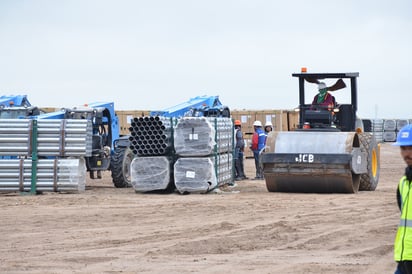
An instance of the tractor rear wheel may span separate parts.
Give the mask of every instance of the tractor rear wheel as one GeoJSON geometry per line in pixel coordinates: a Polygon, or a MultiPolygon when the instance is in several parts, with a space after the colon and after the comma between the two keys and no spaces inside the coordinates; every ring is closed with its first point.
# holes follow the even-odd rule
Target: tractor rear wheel
{"type": "Polygon", "coordinates": [[[130,165],[134,157],[134,155],[131,150],[127,147],[116,147],[113,154],[111,158],[111,173],[113,185],[117,188],[122,188],[131,187],[130,165]]]}
{"type": "Polygon", "coordinates": [[[359,133],[359,137],[361,149],[367,153],[367,172],[361,175],[359,190],[362,191],[374,191],[378,185],[380,170],[380,161],[379,148],[376,141],[375,137],[370,133],[359,133]]]}

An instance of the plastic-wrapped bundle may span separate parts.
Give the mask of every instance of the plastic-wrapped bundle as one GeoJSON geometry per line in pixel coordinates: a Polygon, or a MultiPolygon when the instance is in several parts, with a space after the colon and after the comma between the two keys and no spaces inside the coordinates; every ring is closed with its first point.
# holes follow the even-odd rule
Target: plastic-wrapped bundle
{"type": "Polygon", "coordinates": [[[136,157],[132,160],[131,167],[131,182],[136,192],[145,192],[157,190],[165,190],[170,188],[170,184],[173,184],[173,180],[171,162],[166,156],[154,156],[152,157],[136,157]]]}
{"type": "Polygon", "coordinates": [[[176,189],[181,193],[205,193],[211,190],[217,186],[217,180],[215,170],[215,166],[211,158],[207,157],[201,158],[179,158],[176,162],[174,166],[174,178],[176,189]]]}
{"type": "Polygon", "coordinates": [[[409,124],[409,121],[406,119],[400,119],[396,120],[396,130],[399,131],[405,126],[409,124]]]}
{"type": "Polygon", "coordinates": [[[206,156],[215,153],[219,153],[231,151],[233,142],[233,131],[230,118],[217,118],[195,117],[184,117],[179,120],[174,131],[174,145],[176,154],[186,157],[197,156],[206,156]]]}
{"type": "Polygon", "coordinates": [[[384,120],[383,127],[384,131],[395,131],[396,129],[396,120],[394,119],[386,119],[388,120],[384,120]]]}

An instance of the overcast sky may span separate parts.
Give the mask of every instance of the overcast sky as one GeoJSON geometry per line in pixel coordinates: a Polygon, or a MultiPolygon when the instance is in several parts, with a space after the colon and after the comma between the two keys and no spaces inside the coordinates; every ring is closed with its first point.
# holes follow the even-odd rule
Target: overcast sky
{"type": "MultiPolygon", "coordinates": [[[[0,95],[27,94],[32,104],[40,106],[69,107],[99,101],[113,101],[117,110],[157,110],[178,104],[198,95],[218,95],[221,101],[232,109],[291,109],[298,105],[298,80],[290,75],[306,66],[309,72],[359,72],[358,87],[358,115],[363,118],[412,118],[411,104],[412,94],[411,72],[412,56],[412,1],[408,0],[290,0],[286,1],[252,0],[134,0],[0,0],[0,95]]],[[[348,88],[333,93],[339,103],[348,88]]],[[[313,91],[311,96],[316,94],[316,86],[312,85],[313,91]]]]}

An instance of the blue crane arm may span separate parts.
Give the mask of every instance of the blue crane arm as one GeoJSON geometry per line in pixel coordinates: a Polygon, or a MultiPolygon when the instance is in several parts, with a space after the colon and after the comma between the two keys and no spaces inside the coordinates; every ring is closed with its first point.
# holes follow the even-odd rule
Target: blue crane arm
{"type": "Polygon", "coordinates": [[[2,95],[4,96],[0,96],[0,106],[4,106],[7,107],[12,106],[27,107],[31,106],[31,105],[27,98],[27,95],[2,95]]]}
{"type": "Polygon", "coordinates": [[[152,116],[178,117],[191,116],[193,110],[196,109],[196,110],[207,109],[219,108],[223,106],[220,101],[218,96],[209,96],[203,95],[205,96],[199,96],[192,98],[187,101],[160,111],[151,111],[150,114],[152,116]]]}

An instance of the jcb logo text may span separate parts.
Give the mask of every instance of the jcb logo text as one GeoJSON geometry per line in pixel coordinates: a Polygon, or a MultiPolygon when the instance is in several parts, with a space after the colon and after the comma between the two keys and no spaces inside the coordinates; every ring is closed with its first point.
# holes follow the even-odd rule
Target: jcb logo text
{"type": "Polygon", "coordinates": [[[300,163],[304,162],[302,163],[312,163],[314,160],[314,155],[312,154],[299,154],[299,156],[295,158],[295,161],[300,163]]]}

